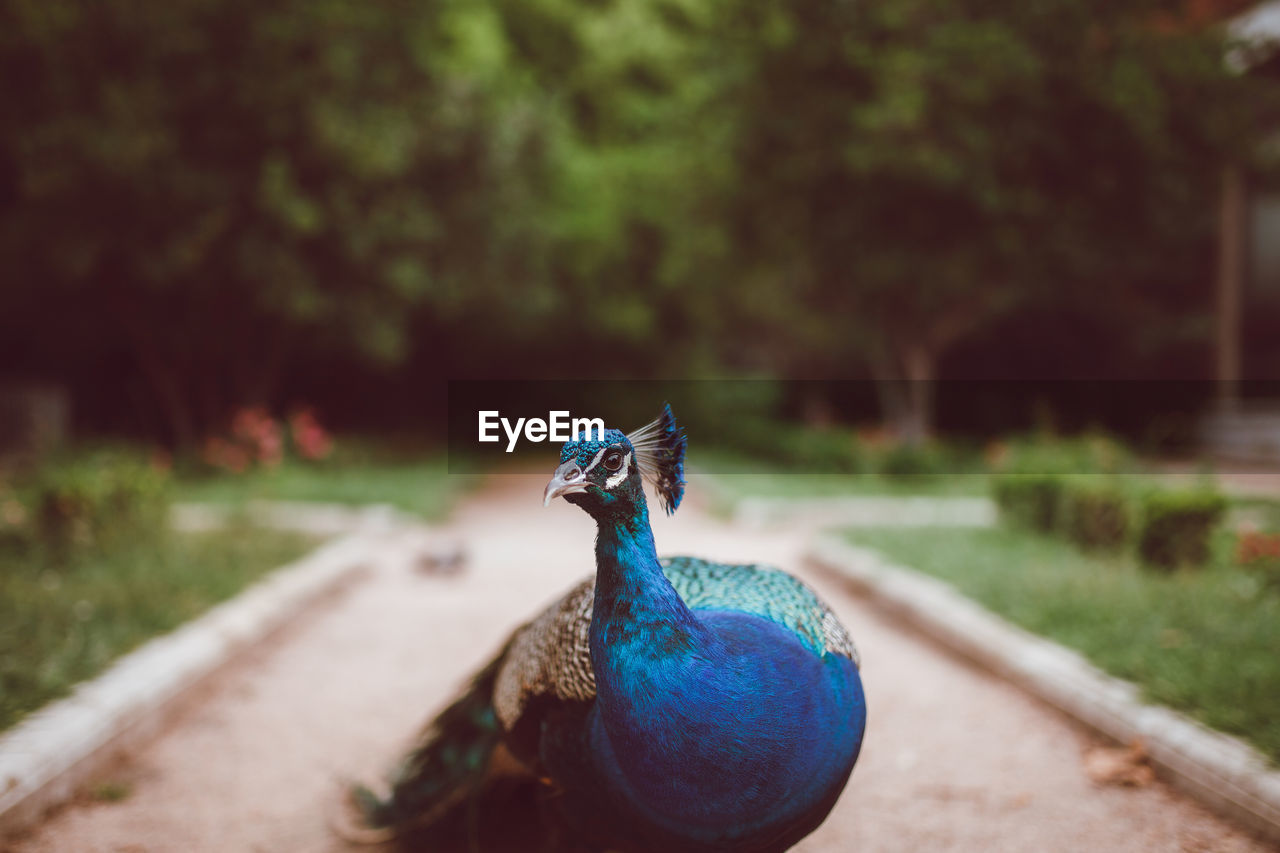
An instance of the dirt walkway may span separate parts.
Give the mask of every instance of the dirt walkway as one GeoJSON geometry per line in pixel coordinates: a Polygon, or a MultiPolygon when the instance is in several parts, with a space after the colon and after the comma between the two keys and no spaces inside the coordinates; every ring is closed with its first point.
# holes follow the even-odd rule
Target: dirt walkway
{"type": "MultiPolygon", "coordinates": [[[[110,779],[130,792],[120,803],[90,802],[66,808],[12,848],[13,853],[212,851],[342,851],[325,826],[341,778],[380,776],[427,716],[462,679],[494,651],[511,628],[592,568],[592,522],[567,504],[541,509],[542,477],[499,477],[458,511],[450,528],[469,550],[468,570],[456,578],[425,577],[393,554],[342,597],[311,614],[215,682],[207,697],[162,738],[134,757],[110,779]]],[[[1093,741],[1053,711],[887,622],[828,578],[810,576],[848,623],[862,651],[870,714],[865,752],[842,799],[824,826],[796,849],[803,851],[1250,851],[1267,849],[1162,785],[1139,789],[1095,788],[1081,771],[1081,753],[1093,741]]],[[[695,553],[726,560],[769,561],[797,571],[803,532],[743,531],[713,520],[692,503],[672,518],[654,520],[660,553],[695,553]]]]}

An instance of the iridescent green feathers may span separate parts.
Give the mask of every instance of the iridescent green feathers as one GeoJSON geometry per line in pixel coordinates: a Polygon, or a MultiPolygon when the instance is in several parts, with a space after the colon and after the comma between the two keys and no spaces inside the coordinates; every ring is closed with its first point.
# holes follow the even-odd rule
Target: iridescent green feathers
{"type": "Polygon", "coordinates": [[[684,492],[684,459],[687,448],[687,438],[683,429],[679,427],[669,404],[665,404],[662,412],[657,419],[626,436],[635,451],[637,465],[644,479],[652,484],[665,511],[670,515],[678,508],[684,492]]]}
{"type": "Polygon", "coordinates": [[[773,567],[758,565],[728,565],[690,557],[673,557],[660,560],[664,573],[690,610],[730,610],[757,615],[788,629],[816,654],[835,653],[851,659],[856,666],[860,666],[860,659],[851,637],[834,614],[809,587],[789,574],[773,567]]]}

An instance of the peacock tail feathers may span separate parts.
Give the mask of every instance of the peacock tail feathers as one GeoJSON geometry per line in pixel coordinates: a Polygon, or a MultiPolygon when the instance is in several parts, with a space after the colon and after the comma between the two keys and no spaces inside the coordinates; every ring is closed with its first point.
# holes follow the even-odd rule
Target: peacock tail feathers
{"type": "Polygon", "coordinates": [[[495,750],[502,741],[503,731],[494,713],[492,699],[494,682],[509,650],[505,649],[475,676],[461,695],[432,721],[419,736],[416,747],[408,754],[394,774],[390,795],[384,799],[362,786],[351,792],[369,827],[392,827],[400,837],[416,828],[440,824],[481,792],[486,784],[495,750]]]}

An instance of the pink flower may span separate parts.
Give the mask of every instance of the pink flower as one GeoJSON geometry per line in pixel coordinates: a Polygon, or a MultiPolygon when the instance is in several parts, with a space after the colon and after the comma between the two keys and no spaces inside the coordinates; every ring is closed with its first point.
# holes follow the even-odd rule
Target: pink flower
{"type": "Polygon", "coordinates": [[[232,421],[232,436],[248,456],[265,467],[277,467],[283,459],[283,439],[279,423],[260,407],[249,407],[238,411],[232,421]]]}
{"type": "Polygon", "coordinates": [[[238,410],[231,420],[229,437],[214,436],[207,439],[201,455],[210,466],[236,473],[240,473],[255,465],[272,469],[282,463],[290,446],[301,457],[308,460],[318,460],[327,457],[333,450],[333,438],[320,424],[310,409],[300,409],[289,417],[287,437],[284,424],[277,420],[263,407],[245,407],[238,410]]]}
{"type": "Polygon", "coordinates": [[[310,409],[303,409],[294,413],[290,419],[290,429],[294,445],[298,452],[303,458],[314,461],[325,458],[332,452],[333,446],[332,437],[320,425],[310,409]]]}

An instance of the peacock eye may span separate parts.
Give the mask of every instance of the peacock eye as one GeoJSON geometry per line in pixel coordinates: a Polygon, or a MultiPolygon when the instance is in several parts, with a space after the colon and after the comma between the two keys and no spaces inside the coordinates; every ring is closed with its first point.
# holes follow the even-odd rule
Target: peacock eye
{"type": "Polygon", "coordinates": [[[618,451],[610,451],[605,456],[603,460],[603,465],[607,470],[616,472],[621,468],[624,458],[622,453],[618,451]]]}

